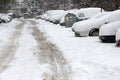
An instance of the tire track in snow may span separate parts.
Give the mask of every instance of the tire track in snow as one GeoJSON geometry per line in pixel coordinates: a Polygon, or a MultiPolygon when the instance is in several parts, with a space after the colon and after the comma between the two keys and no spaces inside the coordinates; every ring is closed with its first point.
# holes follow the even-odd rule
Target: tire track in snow
{"type": "Polygon", "coordinates": [[[1,53],[6,54],[4,56],[0,58],[0,72],[1,72],[7,68],[8,66],[9,68],[8,63],[13,59],[14,55],[14,54],[18,46],[18,40],[21,34],[21,30],[24,24],[24,23],[21,19],[21,23],[17,25],[16,30],[14,33],[14,35],[8,40],[10,40],[10,44],[7,46],[5,46],[5,48],[3,52],[1,53]]]}
{"type": "Polygon", "coordinates": [[[67,63],[61,53],[57,50],[55,46],[49,42],[46,42],[46,38],[44,37],[44,33],[40,32],[37,28],[36,23],[33,21],[31,21],[31,22],[33,26],[33,36],[34,36],[36,40],[39,45],[38,46],[40,51],[39,53],[39,57],[41,64],[49,64],[50,66],[51,73],[50,71],[50,73],[46,73],[42,76],[44,76],[44,80],[70,80],[69,77],[69,68],[67,64],[67,63]]]}

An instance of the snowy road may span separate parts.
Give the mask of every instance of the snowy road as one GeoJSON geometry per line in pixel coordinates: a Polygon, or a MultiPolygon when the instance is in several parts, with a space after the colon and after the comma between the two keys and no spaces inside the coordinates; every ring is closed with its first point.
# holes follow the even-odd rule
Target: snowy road
{"type": "Polygon", "coordinates": [[[37,28],[36,26],[36,22],[32,20],[21,20],[21,23],[17,25],[16,24],[15,30],[12,37],[8,40],[10,41],[9,45],[4,49],[7,51],[2,53],[6,53],[7,56],[2,56],[1,60],[0,61],[3,62],[1,65],[6,68],[1,68],[1,70],[3,70],[0,75],[0,80],[69,80],[69,66],[68,66],[66,61],[60,52],[56,49],[54,45],[49,42],[47,42],[45,36],[44,38],[44,33],[40,32],[37,28]],[[3,61],[2,59],[3,57],[3,61]],[[12,62],[11,60],[12,58],[12,62]],[[11,63],[8,63],[9,62],[11,63]]]}
{"type": "Polygon", "coordinates": [[[115,47],[115,44],[109,44],[101,43],[98,38],[99,37],[81,37],[83,38],[74,37],[74,33],[72,32],[71,28],[66,28],[63,26],[53,24],[49,22],[47,22],[43,20],[36,20],[34,19],[30,20],[26,20],[22,19],[20,20],[14,20],[10,23],[6,24],[0,24],[0,72],[1,70],[0,76],[0,80],[120,80],[120,48],[115,47]]]}
{"type": "MultiPolygon", "coordinates": [[[[21,29],[24,23],[20,23],[15,26],[18,26],[14,32],[13,30],[13,35],[10,35],[9,39],[8,37],[9,42],[8,45],[6,45],[2,47],[4,49],[0,51],[2,52],[0,54],[2,54],[2,56],[0,58],[0,71],[5,70],[3,69],[7,68],[7,63],[9,63],[13,57],[16,50],[18,46],[18,38],[20,37],[21,29]]],[[[4,35],[3,34],[3,36],[4,36],[4,35]]]]}

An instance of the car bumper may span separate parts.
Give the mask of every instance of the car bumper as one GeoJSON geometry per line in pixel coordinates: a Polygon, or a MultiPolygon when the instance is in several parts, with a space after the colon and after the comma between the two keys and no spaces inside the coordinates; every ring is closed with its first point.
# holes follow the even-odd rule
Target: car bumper
{"type": "Polygon", "coordinates": [[[102,42],[109,43],[115,43],[115,35],[110,35],[112,36],[99,36],[99,38],[102,42]]]}
{"type": "Polygon", "coordinates": [[[75,36],[78,37],[84,37],[88,36],[86,32],[81,32],[79,33],[75,32],[75,36]]]}

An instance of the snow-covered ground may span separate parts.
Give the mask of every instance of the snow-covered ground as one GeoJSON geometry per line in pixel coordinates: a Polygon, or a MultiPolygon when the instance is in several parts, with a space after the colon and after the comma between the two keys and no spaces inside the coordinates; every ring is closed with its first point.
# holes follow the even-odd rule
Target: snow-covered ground
{"type": "Polygon", "coordinates": [[[34,53],[37,53],[35,52],[37,48],[37,44],[32,35],[31,34],[31,30],[27,28],[29,28],[29,23],[28,23],[22,27],[25,27],[22,29],[21,36],[19,39],[19,46],[15,54],[14,58],[10,64],[9,65],[8,70],[3,71],[2,75],[1,73],[2,79],[3,80],[11,80],[9,79],[14,80],[43,80],[41,79],[40,79],[40,75],[41,71],[39,70],[41,69],[39,63],[37,59],[38,59],[35,55],[34,53]]]}
{"type": "Polygon", "coordinates": [[[3,24],[5,23],[0,24],[0,55],[1,59],[0,57],[0,63],[2,58],[3,57],[9,53],[5,53],[8,51],[4,50],[9,46],[12,41],[11,37],[12,39],[16,30],[16,26],[21,22],[17,20],[13,20],[9,23],[3,24]]]}
{"type": "Polygon", "coordinates": [[[14,55],[12,55],[13,57],[11,61],[4,69],[4,70],[0,71],[0,80],[120,80],[120,48],[116,47],[115,48],[115,44],[111,44],[101,43],[98,37],[74,37],[74,33],[72,32],[71,28],[66,28],[63,26],[52,24],[52,23],[41,20],[13,20],[12,22],[5,24],[0,24],[0,60],[2,56],[3,57],[2,53],[3,54],[7,53],[6,50],[10,51],[5,47],[7,46],[12,47],[16,47],[14,51],[14,55]],[[17,45],[15,46],[8,46],[12,43],[17,45]],[[59,51],[58,53],[55,47],[56,46],[59,51]],[[46,37],[48,42],[45,41],[46,37]],[[48,43],[50,42],[54,43],[52,44],[48,43]],[[54,44],[55,46],[52,45],[54,44]]]}
{"type": "MultiPolygon", "coordinates": [[[[56,55],[58,59],[57,53],[52,56],[48,53],[52,53],[50,51],[54,52],[54,51],[52,48],[51,50],[52,46],[49,50],[50,45],[49,47],[47,47],[45,40],[41,42],[45,44],[43,45],[39,44],[36,38],[36,36],[39,40],[39,30],[36,34],[37,29],[34,27],[36,27],[33,20],[33,22],[29,20],[21,20],[23,24],[15,27],[21,27],[18,30],[19,34],[20,34],[16,41],[18,42],[18,44],[16,50],[10,63],[8,64],[6,64],[6,68],[5,69],[1,71],[0,76],[0,80],[54,80],[59,80],[58,75],[59,76],[56,72],[59,71],[56,69],[59,64],[58,62],[57,64],[57,59],[55,62],[54,57],[56,55]],[[42,54],[44,49],[45,52],[45,49],[46,49],[50,52],[42,54]],[[45,47],[40,47],[41,46],[45,46],[45,47]],[[40,54],[41,54],[43,55],[41,57],[40,54]],[[48,59],[49,59],[49,61],[45,60],[48,59]],[[49,63],[50,61],[51,63],[51,64],[49,63]],[[43,48],[41,49],[39,48],[43,48]],[[57,77],[58,79],[56,79],[57,77]]],[[[64,74],[60,74],[61,77],[64,74]]],[[[9,36],[12,34],[8,34],[9,36]]],[[[63,69],[58,68],[61,70],[63,69]]],[[[11,28],[10,31],[12,31],[11,28]]],[[[40,36],[41,38],[43,37],[41,36],[40,36]]],[[[11,39],[7,40],[10,41],[10,40],[11,39]]],[[[13,47],[15,46],[10,46],[13,47]]],[[[66,75],[64,72],[63,73],[66,75]]],[[[63,77],[62,78],[63,80],[63,77]]]]}
{"type": "Polygon", "coordinates": [[[63,55],[69,64],[71,70],[70,77],[71,75],[71,80],[120,80],[120,48],[115,47],[115,44],[111,44],[101,43],[98,37],[85,37],[77,38],[79,37],[74,37],[74,33],[72,32],[70,28],[65,28],[58,25],[55,25],[51,23],[41,20],[37,20],[37,26],[39,29],[40,30],[46,33],[47,40],[51,42],[56,45],[56,46],[63,54],[63,55]]]}

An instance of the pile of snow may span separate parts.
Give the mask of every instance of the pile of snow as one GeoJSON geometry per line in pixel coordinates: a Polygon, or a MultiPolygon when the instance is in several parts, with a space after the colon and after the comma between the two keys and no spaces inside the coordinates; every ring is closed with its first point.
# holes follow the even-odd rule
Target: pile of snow
{"type": "Polygon", "coordinates": [[[75,32],[80,32],[78,33],[83,32],[87,33],[83,36],[88,36],[89,31],[95,28],[99,29],[101,26],[107,23],[116,21],[120,20],[120,10],[116,10],[116,11],[111,12],[107,14],[96,19],[91,19],[83,21],[78,22],[73,25],[72,28],[73,28],[75,32]]]}
{"type": "Polygon", "coordinates": [[[99,35],[102,36],[111,36],[116,35],[117,30],[120,28],[120,21],[115,21],[117,22],[112,22],[102,26],[100,29],[99,35]]]}
{"type": "Polygon", "coordinates": [[[116,34],[116,41],[120,40],[120,28],[119,28],[116,34]]]}
{"type": "Polygon", "coordinates": [[[69,77],[71,77],[71,80],[120,80],[120,49],[115,47],[115,44],[108,44],[100,43],[98,37],[84,37],[80,38],[74,37],[74,33],[72,32],[70,28],[67,28],[67,29],[58,25],[54,25],[48,22],[42,21],[43,20],[38,20],[38,26],[39,30],[44,31],[42,32],[46,33],[47,40],[51,42],[56,45],[56,46],[62,53],[67,62],[70,67],[71,73],[69,77]]]}

